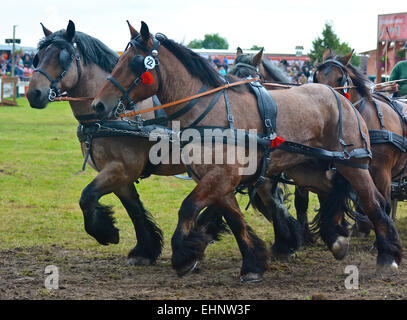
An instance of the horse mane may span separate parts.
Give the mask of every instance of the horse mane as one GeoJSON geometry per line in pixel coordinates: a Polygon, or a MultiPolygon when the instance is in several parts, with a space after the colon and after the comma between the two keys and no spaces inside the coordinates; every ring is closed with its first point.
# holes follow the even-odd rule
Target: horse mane
{"type": "Polygon", "coordinates": [[[160,39],[160,43],[173,54],[177,57],[178,60],[182,63],[192,76],[199,78],[203,83],[209,86],[217,87],[221,86],[225,84],[224,80],[218,72],[211,66],[207,60],[183,45],[179,44],[173,40],[167,39],[160,39]]]}
{"type": "MultiPolygon", "coordinates": [[[[111,73],[119,58],[118,54],[109,48],[99,40],[82,32],[76,31],[74,39],[82,56],[82,60],[85,65],[92,62],[99,66],[105,71],[111,73]]],[[[38,51],[51,45],[54,45],[60,48],[66,48],[73,44],[67,41],[65,30],[64,29],[53,33],[50,35],[41,39],[38,45],[38,51]]]]}
{"type": "Polygon", "coordinates": [[[277,66],[273,64],[270,60],[262,58],[262,64],[266,71],[272,76],[274,80],[278,82],[289,83],[290,81],[289,79],[283,70],[282,70],[277,66]]]}

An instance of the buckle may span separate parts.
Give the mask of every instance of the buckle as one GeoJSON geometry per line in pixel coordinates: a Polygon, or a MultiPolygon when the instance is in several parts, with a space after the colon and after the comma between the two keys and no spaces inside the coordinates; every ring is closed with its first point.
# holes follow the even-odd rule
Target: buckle
{"type": "Polygon", "coordinates": [[[48,99],[50,102],[54,102],[56,97],[57,97],[57,94],[54,89],[50,88],[49,90],[48,99]]]}

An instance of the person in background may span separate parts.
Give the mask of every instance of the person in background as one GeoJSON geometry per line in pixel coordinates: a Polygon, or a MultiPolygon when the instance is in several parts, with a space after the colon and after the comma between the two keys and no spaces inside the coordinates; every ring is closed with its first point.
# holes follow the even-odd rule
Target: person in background
{"type": "MultiPolygon", "coordinates": [[[[396,64],[391,72],[389,81],[400,80],[407,79],[407,60],[404,60],[396,63],[396,64]]],[[[399,87],[398,86],[398,91],[394,93],[393,92],[393,97],[400,97],[407,96],[407,81],[401,81],[396,83],[399,87]]],[[[403,48],[405,57],[407,59],[407,41],[403,48]]]]}
{"type": "MultiPolygon", "coordinates": [[[[399,61],[394,67],[391,72],[389,80],[390,81],[398,80],[407,79],[407,60],[402,60],[404,61],[399,61]]],[[[399,87],[398,91],[393,94],[394,97],[402,97],[407,95],[407,81],[401,81],[403,82],[398,82],[399,87]]],[[[403,48],[406,54],[407,50],[407,41],[405,45],[403,48]]]]}
{"type": "Polygon", "coordinates": [[[226,76],[226,71],[223,65],[220,65],[218,71],[223,77],[226,76]]]}
{"type": "Polygon", "coordinates": [[[298,83],[301,84],[306,84],[308,82],[308,78],[305,74],[301,72],[298,78],[298,83]]]}

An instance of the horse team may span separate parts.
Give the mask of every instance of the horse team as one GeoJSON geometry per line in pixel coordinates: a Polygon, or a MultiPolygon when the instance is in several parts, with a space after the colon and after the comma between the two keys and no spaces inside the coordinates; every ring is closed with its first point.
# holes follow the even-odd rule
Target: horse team
{"type": "MultiPolygon", "coordinates": [[[[343,57],[335,56],[327,50],[315,76],[314,83],[286,89],[266,91],[256,78],[266,81],[285,82],[285,76],[262,59],[262,50],[255,56],[239,55],[226,78],[221,77],[204,58],[161,34],[152,35],[143,21],[139,32],[129,23],[130,41],[121,58],[97,39],[75,30],[74,22],[70,21],[66,29],[53,32],[42,26],[45,37],[40,41],[35,61],[36,71],[31,79],[27,94],[31,107],[42,109],[67,91],[73,113],[79,123],[78,136],[86,163],[98,171],[96,178],[83,190],[80,201],[86,231],[103,245],[119,242],[119,231],[114,225],[112,209],[99,203],[101,197],[112,192],[119,198],[132,220],[138,242],[128,255],[128,263],[136,265],[154,264],[162,252],[163,240],[161,231],[142,204],[133,182],[153,174],[166,176],[188,172],[196,182],[196,186],[184,200],[179,210],[177,227],[172,237],[172,265],[179,276],[189,273],[203,257],[206,246],[229,227],[234,235],[242,255],[241,282],[258,282],[268,268],[269,252],[265,244],[245,220],[235,197],[236,190],[248,188],[252,205],[274,224],[275,241],[271,249],[274,256],[291,256],[303,242],[313,242],[306,213],[309,191],[316,193],[321,204],[314,227],[336,259],[343,259],[348,251],[349,237],[345,213],[356,215],[359,227],[367,232],[373,229],[376,235],[377,265],[382,272],[396,273],[402,257],[402,249],[399,236],[390,216],[392,181],[403,179],[407,162],[405,138],[407,105],[372,94],[365,79],[350,63],[351,53],[343,57]],[[213,129],[249,132],[256,128],[259,144],[256,160],[257,172],[242,176],[245,165],[238,161],[219,164],[215,161],[184,163],[175,162],[152,164],[148,157],[155,143],[140,134],[149,127],[168,129],[173,121],[178,121],[181,129],[213,129]],[[291,216],[285,206],[279,182],[289,179],[296,185],[295,199],[298,221],[291,216]],[[122,118],[128,110],[150,110],[154,105],[156,110],[122,118]],[[247,77],[253,77],[253,82],[232,86],[247,77]],[[188,102],[181,100],[202,93],[200,97],[188,102]],[[216,88],[220,88],[217,94],[205,94],[216,88]],[[278,137],[283,143],[275,145],[278,137]]],[[[202,157],[215,147],[198,143],[202,157]]],[[[236,149],[245,155],[245,147],[237,144],[236,149]]],[[[223,144],[223,159],[227,158],[227,147],[223,144]]]]}

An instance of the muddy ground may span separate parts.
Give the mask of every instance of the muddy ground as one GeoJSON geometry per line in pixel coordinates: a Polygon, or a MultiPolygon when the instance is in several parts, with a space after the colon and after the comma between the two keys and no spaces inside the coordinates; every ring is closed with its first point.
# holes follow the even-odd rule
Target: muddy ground
{"type": "Polygon", "coordinates": [[[314,247],[301,249],[294,260],[290,262],[271,261],[269,271],[265,273],[263,281],[259,283],[243,284],[239,282],[240,257],[209,259],[200,262],[197,272],[179,279],[171,268],[169,255],[161,257],[156,265],[147,267],[126,266],[126,257],[113,255],[101,257],[94,256],[91,251],[69,250],[54,246],[17,249],[0,252],[0,299],[185,299],[341,299],[407,299],[407,268],[401,264],[399,276],[384,278],[376,273],[375,266],[376,255],[368,252],[372,239],[352,240],[352,245],[348,255],[343,261],[336,261],[320,241],[314,247]],[[47,276],[44,272],[46,265],[54,265],[58,267],[60,277],[58,290],[46,290],[43,282],[47,276]],[[345,289],[345,280],[347,276],[344,272],[346,265],[356,265],[359,270],[359,289],[345,289]]]}

